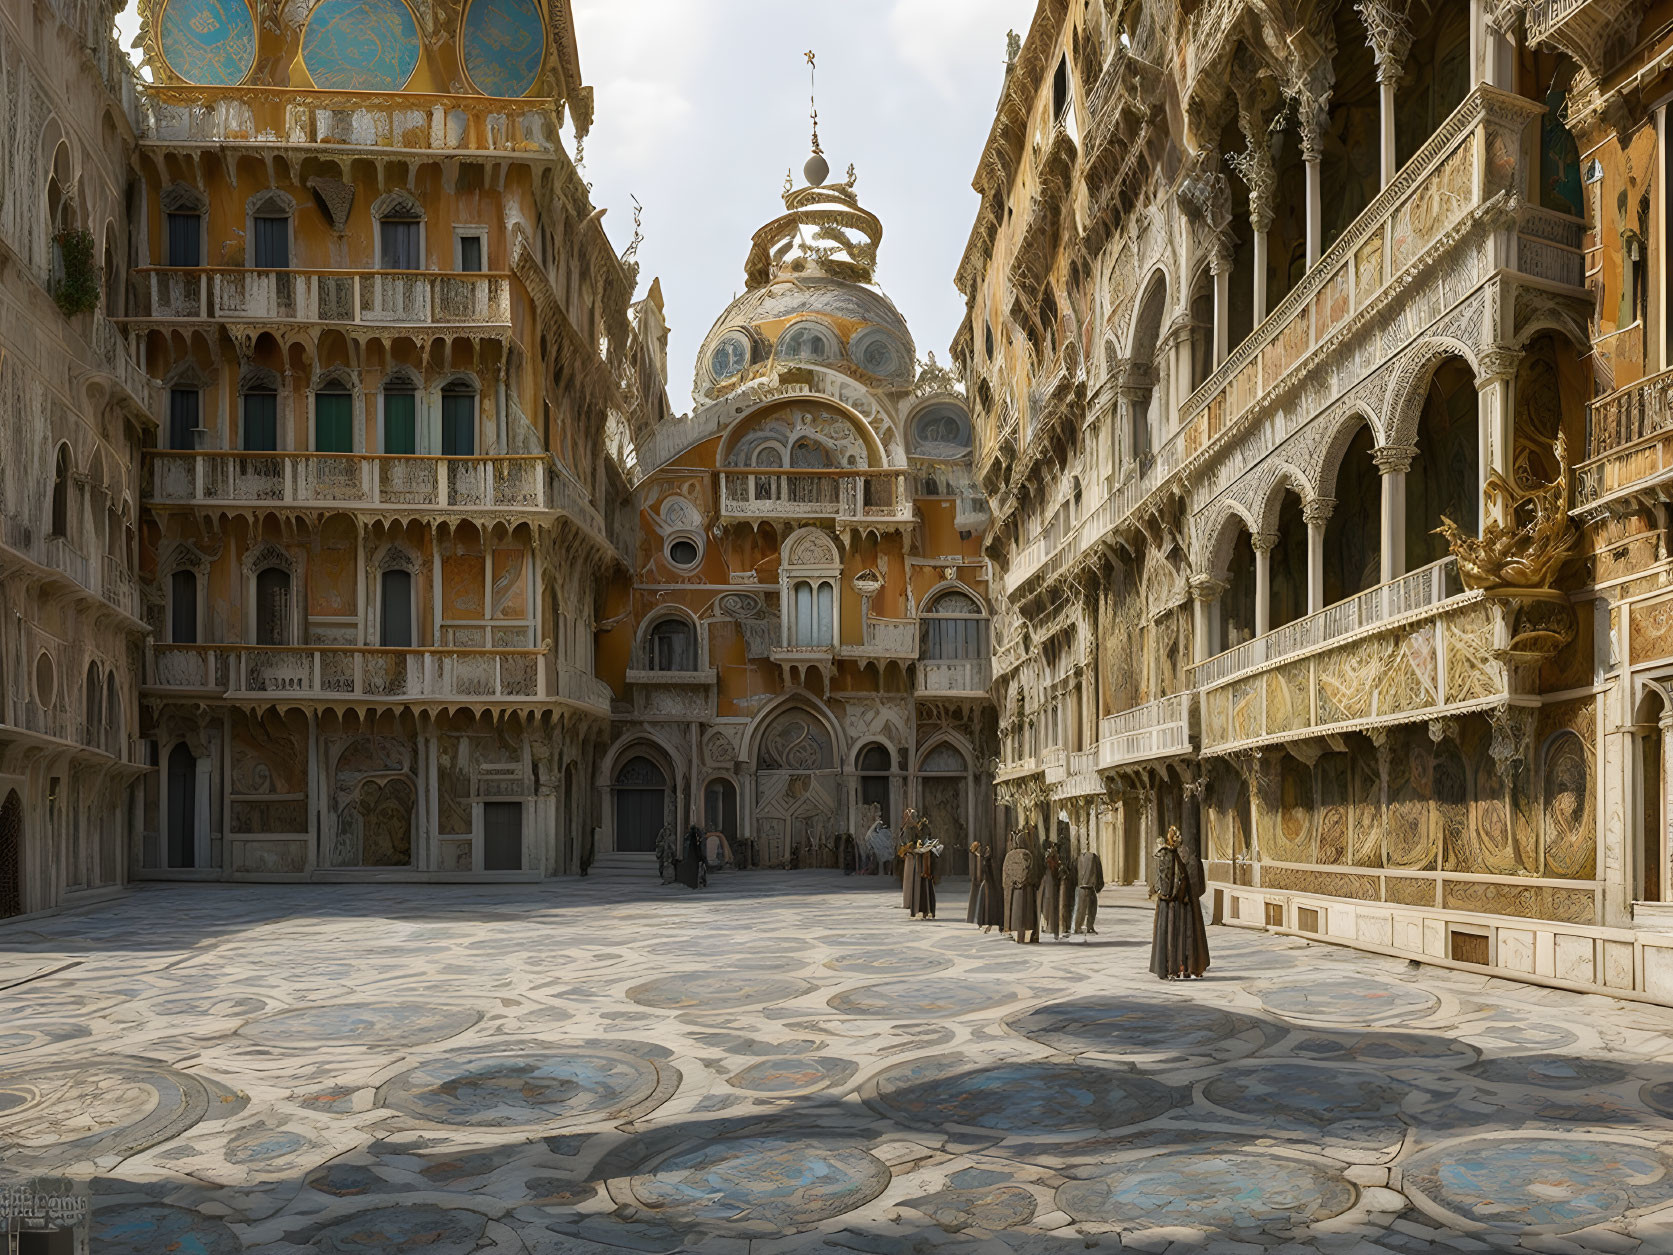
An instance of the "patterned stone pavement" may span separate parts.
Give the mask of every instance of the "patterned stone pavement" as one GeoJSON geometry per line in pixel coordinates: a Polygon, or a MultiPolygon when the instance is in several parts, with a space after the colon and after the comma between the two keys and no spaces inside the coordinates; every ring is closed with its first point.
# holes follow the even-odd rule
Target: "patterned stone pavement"
{"type": "Polygon", "coordinates": [[[943,920],[910,922],[878,880],[807,872],[716,876],[709,891],[595,880],[530,886],[143,887],[113,905],[0,928],[0,1177],[65,1173],[94,1179],[94,1251],[109,1255],[420,1251],[425,1255],[811,1251],[972,1255],[1104,1251],[1376,1255],[1385,1252],[1673,1252],[1673,1011],[1495,981],[1257,933],[1213,928],[1210,978],[1165,986],[1146,973],[1149,912],[1137,890],[1108,891],[1099,938],[1022,947],[962,923],[962,885],[946,884],[943,920]]]}

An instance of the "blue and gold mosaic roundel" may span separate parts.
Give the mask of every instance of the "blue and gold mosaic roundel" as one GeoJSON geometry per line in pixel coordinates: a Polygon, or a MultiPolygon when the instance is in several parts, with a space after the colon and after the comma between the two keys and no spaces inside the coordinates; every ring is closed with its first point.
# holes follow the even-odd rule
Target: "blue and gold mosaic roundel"
{"type": "Polygon", "coordinates": [[[245,0],[169,0],[160,21],[160,48],[169,69],[181,79],[199,85],[226,86],[240,83],[250,70],[255,54],[255,30],[251,12],[245,0]]]}
{"type": "Polygon", "coordinates": [[[321,0],[310,16],[302,41],[303,62],[316,87],[327,90],[383,91],[400,89],[408,81],[417,65],[419,53],[418,31],[411,11],[402,0],[321,0]]]}
{"type": "Polygon", "coordinates": [[[462,43],[465,66],[473,84],[486,95],[497,97],[517,97],[525,95],[534,85],[541,67],[544,50],[544,18],[536,0],[471,0],[463,24],[462,43]]]}

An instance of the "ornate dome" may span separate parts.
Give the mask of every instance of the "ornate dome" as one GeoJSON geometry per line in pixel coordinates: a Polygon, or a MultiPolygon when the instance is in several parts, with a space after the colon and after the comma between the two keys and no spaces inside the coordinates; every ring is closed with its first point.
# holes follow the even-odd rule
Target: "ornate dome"
{"type": "Polygon", "coordinates": [[[746,265],[747,291],[731,303],[711,327],[698,356],[694,393],[705,402],[725,395],[740,384],[778,366],[801,363],[838,370],[871,387],[885,390],[910,388],[914,377],[915,347],[904,319],[892,301],[871,283],[882,226],[876,217],[858,205],[851,168],[847,183],[785,190],[786,212],[756,231],[746,265]]]}

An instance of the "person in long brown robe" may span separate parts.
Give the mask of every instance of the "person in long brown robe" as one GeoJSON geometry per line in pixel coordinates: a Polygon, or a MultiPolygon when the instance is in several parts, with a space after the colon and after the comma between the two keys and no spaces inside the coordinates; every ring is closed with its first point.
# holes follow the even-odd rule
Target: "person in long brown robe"
{"type": "Polygon", "coordinates": [[[902,879],[902,899],[901,904],[912,916],[917,914],[917,897],[919,886],[919,878],[917,868],[917,857],[912,843],[904,842],[897,849],[897,857],[902,879]]]}
{"type": "Polygon", "coordinates": [[[1057,929],[1053,936],[1059,938],[1071,934],[1076,886],[1075,864],[1069,840],[1065,836],[1060,838],[1057,851],[1059,865],[1057,919],[1057,929]]]}
{"type": "Polygon", "coordinates": [[[1039,942],[1039,925],[1036,900],[1037,874],[1031,849],[1021,844],[1021,833],[1006,857],[1003,866],[1003,889],[1005,901],[1003,923],[1004,931],[1014,936],[1018,942],[1039,942]]]}
{"type": "Polygon", "coordinates": [[[983,847],[981,866],[981,882],[977,898],[975,919],[971,921],[981,926],[984,933],[996,928],[1004,928],[1004,898],[1000,885],[1000,861],[996,859],[991,847],[983,847]]]}
{"type": "Polygon", "coordinates": [[[936,914],[936,896],[935,883],[939,872],[937,856],[941,853],[941,845],[927,837],[927,825],[920,824],[921,837],[914,847],[919,883],[915,908],[915,914],[921,918],[933,920],[936,914]]]}
{"type": "Polygon", "coordinates": [[[1095,922],[1098,904],[1098,894],[1106,883],[1100,855],[1090,848],[1080,854],[1076,861],[1076,878],[1074,932],[1080,934],[1096,935],[1095,922]]]}
{"type": "Polygon", "coordinates": [[[1183,846],[1178,827],[1171,827],[1155,853],[1152,895],[1157,899],[1150,970],[1162,980],[1200,977],[1210,964],[1208,942],[1198,900],[1206,889],[1203,868],[1195,850],[1183,846]]]}
{"type": "Polygon", "coordinates": [[[1056,849],[1048,849],[1043,860],[1043,870],[1040,877],[1038,892],[1038,927],[1041,935],[1049,931],[1056,938],[1061,935],[1063,922],[1061,917],[1059,888],[1062,880],[1062,864],[1056,849]]]}

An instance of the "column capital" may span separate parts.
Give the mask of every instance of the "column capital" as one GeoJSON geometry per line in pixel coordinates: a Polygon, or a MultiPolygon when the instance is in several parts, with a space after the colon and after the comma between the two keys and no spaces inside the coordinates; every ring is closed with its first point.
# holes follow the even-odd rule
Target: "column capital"
{"type": "Polygon", "coordinates": [[[1372,459],[1381,474],[1385,475],[1396,472],[1404,473],[1409,471],[1418,451],[1415,445],[1403,444],[1396,445],[1392,444],[1378,447],[1372,451],[1372,459]]]}
{"type": "Polygon", "coordinates": [[[1330,519],[1337,504],[1336,498],[1316,497],[1302,505],[1302,517],[1309,526],[1322,526],[1330,519]]]}
{"type": "Polygon", "coordinates": [[[1280,538],[1278,533],[1273,532],[1251,533],[1251,546],[1257,555],[1267,554],[1276,546],[1280,538]]]}
{"type": "Polygon", "coordinates": [[[1199,602],[1208,603],[1219,597],[1229,586],[1228,582],[1208,575],[1191,575],[1188,580],[1188,586],[1192,597],[1199,602]]]}
{"type": "Polygon", "coordinates": [[[1412,33],[1404,5],[1398,5],[1388,0],[1356,0],[1355,7],[1362,19],[1376,66],[1378,83],[1393,84],[1401,77],[1412,40],[1412,33]]]}
{"type": "Polygon", "coordinates": [[[1476,382],[1478,390],[1514,376],[1524,354],[1521,350],[1499,347],[1493,347],[1478,354],[1478,363],[1481,373],[1476,382]]]}

